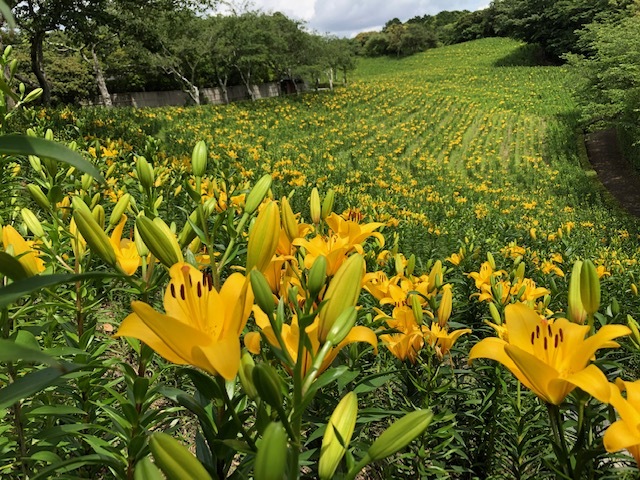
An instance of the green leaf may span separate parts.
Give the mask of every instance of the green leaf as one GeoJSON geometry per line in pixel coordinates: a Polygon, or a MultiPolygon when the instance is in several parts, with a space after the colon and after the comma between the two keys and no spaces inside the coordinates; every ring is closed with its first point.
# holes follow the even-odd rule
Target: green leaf
{"type": "Polygon", "coordinates": [[[0,362],[14,362],[20,360],[36,363],[43,363],[50,366],[58,365],[58,362],[52,357],[40,351],[21,345],[16,344],[13,340],[0,339],[0,362]]]}
{"type": "Polygon", "coordinates": [[[65,283],[70,283],[90,279],[98,279],[124,277],[122,274],[110,273],[86,273],[82,274],[67,274],[39,275],[15,282],[7,286],[0,289],[0,308],[4,308],[22,297],[41,289],[50,287],[65,283]]]}
{"type": "Polygon", "coordinates": [[[16,26],[15,19],[12,13],[10,8],[5,1],[0,1],[0,13],[4,18],[10,28],[15,28],[16,26]]]}
{"type": "Polygon", "coordinates": [[[59,378],[68,373],[82,369],[85,365],[76,365],[67,363],[54,367],[50,367],[30,373],[18,379],[4,388],[0,390],[0,409],[6,408],[25,398],[30,396],[54,384],[59,378]]]}
{"type": "Polygon", "coordinates": [[[15,281],[22,280],[28,278],[28,274],[18,259],[9,254],[5,252],[0,252],[0,272],[11,279],[15,281]]]}
{"type": "Polygon", "coordinates": [[[105,183],[104,178],[98,169],[76,152],[61,144],[41,138],[17,134],[0,135],[0,154],[9,155],[33,155],[48,158],[68,164],[83,172],[87,173],[94,177],[100,183],[105,183]]]}

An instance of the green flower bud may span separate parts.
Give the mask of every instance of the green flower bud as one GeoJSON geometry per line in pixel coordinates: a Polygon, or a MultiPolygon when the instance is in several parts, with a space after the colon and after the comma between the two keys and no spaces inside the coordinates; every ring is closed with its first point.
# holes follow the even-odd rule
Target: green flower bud
{"type": "Polygon", "coordinates": [[[322,442],[318,471],[321,480],[331,479],[346,451],[354,431],[358,411],[357,400],[357,395],[353,392],[348,392],[341,400],[333,412],[326,427],[322,442]]]}
{"type": "Polygon", "coordinates": [[[138,179],[140,183],[145,190],[150,190],[153,188],[155,179],[154,173],[154,169],[146,159],[146,158],[142,156],[138,156],[136,159],[136,171],[138,179]]]}
{"type": "Polygon", "coordinates": [[[494,270],[496,269],[496,265],[495,260],[491,252],[487,252],[487,259],[493,271],[494,270]]]}
{"type": "Polygon", "coordinates": [[[272,316],[275,308],[275,304],[272,291],[264,275],[258,270],[252,270],[249,274],[252,289],[254,294],[255,302],[263,312],[269,316],[272,316]]]}
{"type": "Polygon", "coordinates": [[[333,210],[335,199],[335,193],[333,189],[330,189],[327,193],[322,204],[321,213],[321,218],[324,220],[331,214],[333,210]]]}
{"type": "Polygon", "coordinates": [[[254,224],[250,230],[247,251],[247,259],[246,270],[250,271],[255,268],[260,271],[264,271],[270,263],[278,244],[280,236],[280,216],[278,208],[275,202],[271,201],[260,211],[254,224]]]}
{"type": "Polygon", "coordinates": [[[310,213],[312,222],[316,225],[320,223],[321,217],[321,206],[319,193],[317,187],[313,187],[310,198],[310,213]]]}
{"type": "Polygon", "coordinates": [[[127,193],[120,198],[113,209],[109,219],[109,225],[112,227],[116,226],[119,223],[122,216],[124,214],[130,203],[131,195],[127,193]]]}
{"type": "Polygon", "coordinates": [[[151,461],[149,457],[145,457],[136,464],[134,474],[134,480],[165,480],[164,476],[158,468],[151,461]]]}
{"type": "Polygon", "coordinates": [[[206,173],[207,165],[207,158],[208,156],[206,143],[202,140],[197,142],[193,150],[192,155],[192,172],[195,177],[202,177],[206,173]]]}
{"type": "Polygon", "coordinates": [[[149,446],[156,463],[169,480],[211,480],[211,477],[203,466],[189,450],[178,441],[169,435],[162,433],[155,433],[150,436],[149,446]]]}
{"type": "Polygon", "coordinates": [[[139,216],[136,220],[136,224],[139,233],[143,241],[151,253],[163,264],[168,267],[183,261],[183,256],[180,248],[173,234],[168,226],[160,219],[152,220],[144,216],[139,216]]]}
{"type": "Polygon", "coordinates": [[[367,451],[367,456],[373,461],[381,460],[394,454],[403,448],[424,432],[433,418],[433,414],[431,410],[423,409],[409,413],[393,424],[379,436],[367,451]]]}
{"type": "Polygon", "coordinates": [[[415,267],[416,262],[416,258],[414,254],[411,254],[407,262],[407,264],[405,270],[406,275],[409,276],[413,274],[415,267]]]}
{"type": "Polygon", "coordinates": [[[589,316],[598,311],[600,304],[601,291],[600,290],[600,284],[595,265],[589,260],[585,260],[583,263],[580,274],[580,294],[582,306],[589,316]]]}
{"type": "Polygon", "coordinates": [[[574,263],[569,283],[567,316],[570,321],[579,324],[584,324],[587,317],[587,313],[582,305],[580,281],[581,281],[581,271],[583,262],[578,260],[574,263]]]}
{"type": "Polygon", "coordinates": [[[44,89],[40,88],[36,88],[27,94],[25,98],[23,99],[23,103],[29,103],[34,101],[39,98],[42,94],[44,89]]]}
{"type": "Polygon", "coordinates": [[[52,207],[47,197],[41,189],[40,187],[34,184],[28,184],[27,189],[33,199],[39,206],[45,210],[48,210],[52,207]]]}
{"type": "Polygon", "coordinates": [[[92,213],[93,216],[96,221],[100,227],[100,228],[104,230],[105,224],[105,211],[101,204],[100,206],[99,204],[93,208],[92,213]]]}
{"type": "Polygon", "coordinates": [[[420,301],[420,297],[416,294],[411,294],[409,297],[413,314],[416,321],[419,325],[422,325],[424,318],[424,313],[420,301]]]}
{"type": "Polygon", "coordinates": [[[331,327],[326,337],[326,341],[335,346],[344,340],[353,328],[357,319],[357,310],[354,305],[344,310],[339,316],[331,327]]]}
{"type": "Polygon", "coordinates": [[[254,480],[283,480],[287,464],[287,435],[281,423],[277,422],[271,422],[267,427],[262,438],[258,443],[254,469],[254,480]]]}
{"type": "Polygon", "coordinates": [[[252,376],[253,382],[260,398],[273,408],[277,409],[281,409],[283,404],[283,396],[281,386],[281,379],[273,368],[266,364],[262,363],[255,366],[252,371],[252,376]]]}
{"type": "Polygon", "coordinates": [[[498,325],[502,325],[502,319],[500,314],[496,306],[493,302],[489,302],[489,308],[491,316],[494,322],[498,325]]]}
{"type": "Polygon", "coordinates": [[[255,363],[250,353],[245,350],[242,354],[238,374],[242,387],[248,397],[254,400],[258,399],[258,394],[253,382],[252,373],[255,366],[255,363]]]}
{"type": "Polygon", "coordinates": [[[298,237],[298,224],[296,220],[295,216],[291,208],[287,197],[282,197],[280,204],[280,209],[282,224],[288,239],[291,241],[298,237]]]}
{"type": "Polygon", "coordinates": [[[86,205],[79,197],[73,197],[73,203],[74,209],[73,216],[78,230],[85,240],[90,249],[107,263],[113,266],[117,264],[114,250],[109,239],[102,228],[91,213],[86,205]]]}
{"type": "Polygon", "coordinates": [[[318,256],[314,261],[308,275],[307,286],[310,294],[310,298],[315,299],[323,288],[327,277],[326,273],[328,264],[325,256],[318,256]]]}
{"type": "Polygon", "coordinates": [[[272,177],[268,174],[266,174],[258,180],[247,196],[245,203],[245,213],[250,215],[255,212],[266,196],[272,184],[272,177]]]}
{"type": "Polygon", "coordinates": [[[319,312],[318,338],[321,343],[325,342],[329,331],[342,312],[348,308],[356,305],[360,294],[362,281],[365,271],[366,266],[363,257],[359,254],[354,254],[347,259],[340,267],[332,279],[328,287],[324,296],[326,302],[319,312]]]}
{"type": "Polygon", "coordinates": [[[44,237],[45,233],[42,226],[40,222],[36,216],[32,211],[27,208],[23,208],[21,211],[21,215],[25,224],[31,233],[35,236],[39,238],[44,237]]]}

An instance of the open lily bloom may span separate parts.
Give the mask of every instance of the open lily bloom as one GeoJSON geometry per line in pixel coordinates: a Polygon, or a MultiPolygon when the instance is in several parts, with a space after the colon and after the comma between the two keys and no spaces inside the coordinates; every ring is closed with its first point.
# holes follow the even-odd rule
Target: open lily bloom
{"type": "Polygon", "coordinates": [[[33,242],[29,242],[22,237],[11,225],[2,226],[2,240],[5,251],[10,251],[12,256],[16,257],[24,269],[28,276],[33,276],[45,271],[45,266],[43,261],[39,256],[39,252],[33,248],[33,242]]]}
{"type": "MultiPolygon", "coordinates": [[[[377,337],[371,329],[363,326],[355,326],[340,343],[331,350],[322,362],[319,372],[323,371],[330,366],[342,348],[352,343],[359,342],[366,342],[373,346],[377,354],[377,337]]],[[[295,362],[298,356],[298,349],[300,334],[297,317],[293,316],[291,324],[282,324],[281,335],[286,349],[291,359],[295,362]]],[[[302,372],[304,376],[312,368],[313,358],[321,348],[319,337],[319,319],[316,319],[306,330],[311,346],[311,351],[306,350],[302,357],[302,372]]],[[[262,331],[268,342],[275,348],[280,349],[279,344],[266,314],[255,306],[253,310],[257,325],[262,331]]],[[[256,354],[260,353],[260,343],[261,337],[259,332],[249,332],[244,337],[245,345],[251,353],[256,354]]]]}
{"type": "Polygon", "coordinates": [[[114,229],[110,238],[110,242],[115,252],[117,264],[125,275],[133,275],[141,263],[141,258],[133,241],[127,238],[122,238],[123,229],[128,218],[123,214],[121,221],[114,229]]]}
{"type": "Polygon", "coordinates": [[[532,309],[522,304],[511,304],[506,307],[505,311],[508,342],[500,338],[486,338],[473,347],[469,355],[469,361],[479,358],[487,358],[495,360],[503,364],[517,377],[519,381],[547,403],[559,405],[574,388],[578,387],[603,402],[607,402],[610,395],[609,383],[600,369],[594,365],[589,363],[598,349],[618,347],[617,343],[611,340],[632,333],[628,327],[620,325],[605,325],[595,335],[585,338],[589,331],[589,327],[575,324],[565,319],[558,319],[553,322],[542,318],[532,309]]]}
{"type": "Polygon", "coordinates": [[[460,329],[449,332],[447,326],[441,327],[438,322],[434,321],[425,336],[428,342],[434,349],[438,358],[442,360],[444,357],[451,349],[460,336],[471,332],[472,330],[468,328],[464,329],[460,329]]]}
{"type": "Polygon", "coordinates": [[[253,302],[253,296],[248,282],[242,274],[234,273],[224,283],[219,293],[213,288],[212,279],[189,264],[181,262],[171,266],[170,273],[171,279],[164,296],[165,314],[158,312],[146,303],[140,302],[131,302],[134,312],[123,321],[116,336],[127,336],[136,338],[146,343],[159,354],[172,363],[194,365],[214,375],[219,375],[228,380],[234,379],[239,367],[241,353],[239,337],[249,316],[253,302]]]}
{"type": "Polygon", "coordinates": [[[427,335],[429,330],[425,325],[418,325],[411,308],[407,306],[403,306],[394,308],[392,317],[388,317],[378,309],[374,309],[380,314],[375,319],[385,318],[388,326],[399,333],[387,334],[380,335],[380,340],[385,344],[391,353],[401,361],[409,360],[412,364],[415,362],[420,351],[424,345],[425,335],[427,335]]]}
{"type": "Polygon", "coordinates": [[[609,403],[614,406],[619,415],[620,419],[612,424],[606,431],[603,439],[606,450],[610,452],[626,449],[631,453],[640,467],[640,380],[633,382],[627,382],[617,379],[616,385],[610,384],[611,394],[609,403]],[[621,390],[626,390],[626,399],[621,394],[621,390]]]}

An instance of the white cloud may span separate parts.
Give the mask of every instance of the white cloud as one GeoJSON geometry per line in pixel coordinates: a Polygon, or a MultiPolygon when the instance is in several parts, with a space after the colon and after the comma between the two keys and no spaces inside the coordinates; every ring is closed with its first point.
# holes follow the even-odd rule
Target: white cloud
{"type": "Polygon", "coordinates": [[[290,17],[307,21],[309,27],[322,33],[330,33],[342,36],[351,36],[360,31],[380,29],[387,21],[397,17],[403,22],[415,16],[432,15],[444,10],[477,10],[488,6],[488,0],[337,0],[253,0],[254,7],[267,11],[279,11],[290,17]]]}

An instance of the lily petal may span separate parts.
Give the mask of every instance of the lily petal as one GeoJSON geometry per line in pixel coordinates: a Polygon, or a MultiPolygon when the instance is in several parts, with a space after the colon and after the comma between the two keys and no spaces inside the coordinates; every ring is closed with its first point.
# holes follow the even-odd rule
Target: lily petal
{"type": "Polygon", "coordinates": [[[507,345],[504,350],[517,366],[520,371],[528,380],[532,390],[541,398],[546,402],[558,405],[562,402],[568,393],[573,389],[573,385],[567,383],[564,379],[560,379],[558,372],[544,362],[533,355],[518,347],[513,345],[507,345]],[[551,385],[551,379],[558,379],[551,385]]]}
{"type": "Polygon", "coordinates": [[[230,336],[207,346],[195,345],[192,352],[195,361],[194,364],[213,374],[219,374],[227,380],[232,380],[237,375],[241,353],[239,338],[235,336],[230,336]]]}

